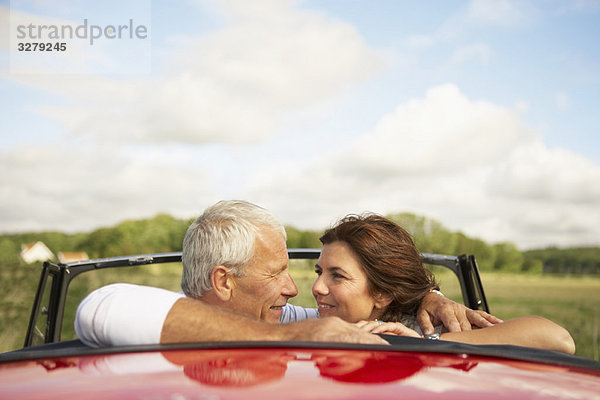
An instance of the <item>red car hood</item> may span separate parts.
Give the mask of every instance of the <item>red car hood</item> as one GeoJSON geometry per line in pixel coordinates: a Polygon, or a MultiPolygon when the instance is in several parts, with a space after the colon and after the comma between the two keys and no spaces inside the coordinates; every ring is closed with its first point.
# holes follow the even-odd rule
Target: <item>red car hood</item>
{"type": "Polygon", "coordinates": [[[150,400],[219,399],[387,399],[509,399],[600,399],[600,372],[596,370],[461,354],[418,353],[374,350],[291,348],[191,349],[91,355],[0,363],[0,399],[146,399],[150,400]]]}

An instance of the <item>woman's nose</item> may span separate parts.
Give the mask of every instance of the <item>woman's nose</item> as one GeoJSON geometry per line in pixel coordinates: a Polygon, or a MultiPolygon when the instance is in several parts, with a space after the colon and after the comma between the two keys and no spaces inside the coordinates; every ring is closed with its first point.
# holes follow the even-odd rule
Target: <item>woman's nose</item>
{"type": "Polygon", "coordinates": [[[328,293],[328,288],[326,284],[325,285],[323,277],[321,274],[315,281],[312,288],[313,296],[316,297],[316,295],[327,295],[328,293]]]}

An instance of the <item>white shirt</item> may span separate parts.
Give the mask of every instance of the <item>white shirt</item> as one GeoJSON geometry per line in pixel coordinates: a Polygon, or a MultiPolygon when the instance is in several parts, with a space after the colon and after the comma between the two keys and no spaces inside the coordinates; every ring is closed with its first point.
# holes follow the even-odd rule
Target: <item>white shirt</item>
{"type": "Polygon", "coordinates": [[[109,285],[96,290],[89,294],[78,306],[75,321],[75,332],[82,342],[89,346],[96,347],[142,344],[159,344],[163,324],[170,309],[179,298],[184,297],[184,293],[178,293],[158,288],[128,284],[117,283],[109,285]]]}
{"type": "MultiPolygon", "coordinates": [[[[92,292],[82,301],[78,307],[75,320],[75,332],[82,342],[91,347],[99,347],[125,345],[154,344],[159,344],[163,325],[170,310],[176,301],[185,296],[182,292],[178,293],[154,287],[118,283],[105,286],[92,292]]],[[[286,304],[283,310],[280,322],[285,323],[294,322],[310,318],[318,318],[318,309],[310,309],[286,304]]]]}

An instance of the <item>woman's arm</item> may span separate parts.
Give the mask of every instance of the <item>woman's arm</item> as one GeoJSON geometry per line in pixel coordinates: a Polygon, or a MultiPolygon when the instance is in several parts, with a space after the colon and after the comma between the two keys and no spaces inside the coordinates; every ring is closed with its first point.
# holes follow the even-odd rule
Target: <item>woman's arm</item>
{"type": "Polygon", "coordinates": [[[516,345],[558,351],[570,354],[574,354],[575,350],[575,344],[571,336],[567,330],[555,323],[545,318],[537,316],[526,316],[501,323],[490,327],[468,331],[443,333],[440,338],[443,340],[447,340],[473,344],[503,344],[516,345]]]}
{"type": "MultiPolygon", "coordinates": [[[[537,316],[526,316],[484,328],[467,331],[442,333],[439,339],[472,344],[500,344],[513,345],[558,351],[574,355],[575,347],[573,339],[566,329],[545,318],[537,316]]],[[[387,334],[393,334],[405,336],[422,337],[415,331],[398,322],[361,321],[355,324],[360,328],[372,333],[387,334]]]]}

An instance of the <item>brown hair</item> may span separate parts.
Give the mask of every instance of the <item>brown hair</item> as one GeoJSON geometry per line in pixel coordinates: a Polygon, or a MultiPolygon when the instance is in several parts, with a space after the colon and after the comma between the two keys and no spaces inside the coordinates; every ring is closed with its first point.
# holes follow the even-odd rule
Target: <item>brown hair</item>
{"type": "Polygon", "coordinates": [[[424,296],[433,288],[437,287],[432,273],[424,267],[420,253],[416,247],[409,233],[392,221],[379,215],[367,214],[365,215],[349,215],[340,220],[335,226],[325,231],[320,240],[324,245],[337,241],[342,241],[348,244],[360,260],[367,278],[369,290],[372,296],[378,293],[391,296],[393,300],[383,312],[381,319],[385,321],[399,321],[402,314],[415,314],[424,296]]]}

